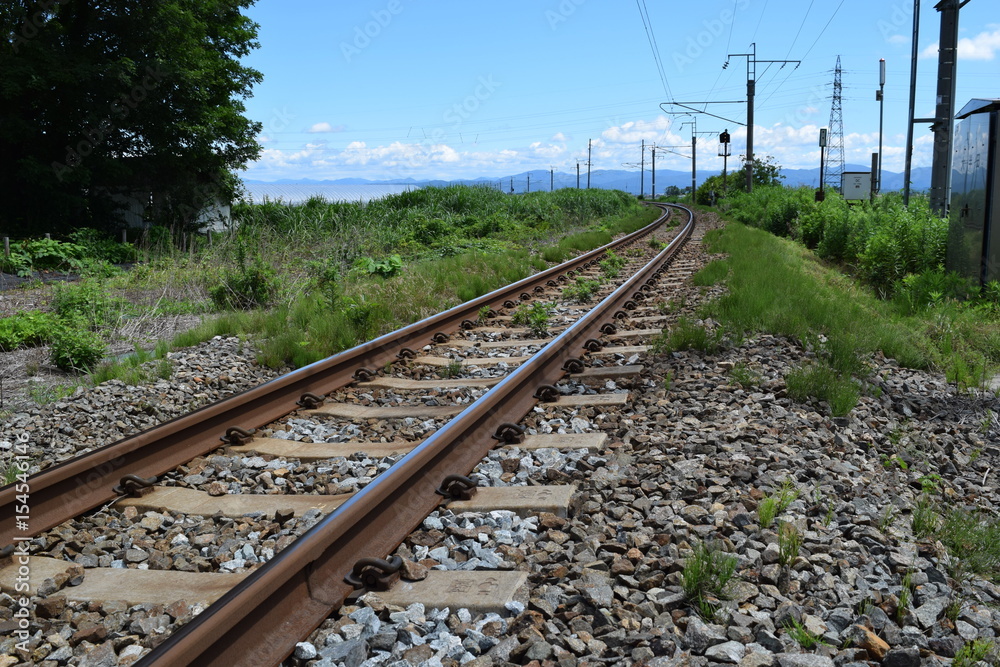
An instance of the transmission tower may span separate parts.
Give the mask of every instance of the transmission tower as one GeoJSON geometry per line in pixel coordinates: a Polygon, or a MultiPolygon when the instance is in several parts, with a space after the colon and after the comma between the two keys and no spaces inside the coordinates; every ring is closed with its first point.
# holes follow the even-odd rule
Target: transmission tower
{"type": "Polygon", "coordinates": [[[842,89],[840,56],[838,54],[834,78],[832,104],[829,127],[828,165],[826,169],[826,174],[824,179],[839,191],[845,164],[842,110],[842,89]]]}

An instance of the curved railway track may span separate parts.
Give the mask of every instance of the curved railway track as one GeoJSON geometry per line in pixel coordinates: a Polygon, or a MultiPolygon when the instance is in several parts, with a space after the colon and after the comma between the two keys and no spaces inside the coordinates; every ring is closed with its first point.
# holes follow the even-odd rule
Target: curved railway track
{"type": "Polygon", "coordinates": [[[14,521],[18,495],[16,485],[0,489],[3,545],[13,545],[131,492],[142,496],[143,480],[166,473],[220,447],[220,439],[234,450],[255,451],[252,433],[301,410],[353,419],[414,417],[424,419],[450,419],[425,439],[405,446],[394,438],[380,444],[385,451],[409,452],[358,492],[337,500],[317,523],[251,573],[240,577],[213,603],[141,659],[141,665],[275,665],[354,592],[359,579],[371,587],[388,578],[377,559],[385,558],[442,502],[442,482],[457,480],[457,487],[496,443],[515,443],[523,437],[518,423],[536,404],[559,399],[554,384],[564,376],[585,373],[586,353],[602,349],[601,336],[615,333],[615,325],[645,300],[694,228],[693,212],[680,206],[672,208],[686,219],[670,244],[582,315],[567,307],[566,321],[552,328],[560,333],[550,340],[510,340],[495,327],[477,327],[477,321],[489,310],[492,325],[505,321],[518,304],[563,288],[570,278],[589,275],[608,250],[624,251],[655,232],[669,214],[665,205],[663,217],[646,228],[554,268],[203,409],[46,470],[30,479],[31,532],[20,531],[14,521]],[[516,368],[504,376],[447,381],[443,363],[421,353],[426,346],[446,347],[453,356],[464,356],[464,368],[476,367],[487,349],[516,349],[507,359],[516,368]],[[459,406],[439,405],[425,396],[419,410],[403,405],[405,396],[429,384],[450,390],[459,406]],[[436,380],[429,382],[388,376],[391,365],[399,361],[436,380]]]}

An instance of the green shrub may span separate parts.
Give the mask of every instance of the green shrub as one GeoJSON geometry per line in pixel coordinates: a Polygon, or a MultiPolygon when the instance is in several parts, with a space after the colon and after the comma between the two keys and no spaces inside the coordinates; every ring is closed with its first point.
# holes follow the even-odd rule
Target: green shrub
{"type": "Polygon", "coordinates": [[[62,270],[67,271],[74,267],[76,261],[84,255],[84,248],[76,244],[45,238],[25,240],[11,244],[11,257],[0,257],[0,267],[3,271],[25,276],[32,271],[43,270],[62,270]]]}
{"type": "Polygon", "coordinates": [[[136,257],[136,250],[131,244],[118,242],[111,238],[106,234],[98,230],[90,228],[80,228],[75,230],[68,235],[71,241],[82,248],[82,256],[93,260],[117,264],[135,261],[136,257]]]}
{"type": "Polygon", "coordinates": [[[7,351],[46,344],[50,339],[56,324],[56,319],[50,314],[36,310],[18,312],[11,316],[0,319],[0,350],[7,351]]]}
{"type": "Polygon", "coordinates": [[[610,249],[599,263],[602,276],[608,279],[616,279],[627,262],[626,259],[618,255],[610,249]]]}
{"type": "Polygon", "coordinates": [[[101,361],[106,351],[106,345],[99,335],[82,326],[63,325],[56,328],[53,332],[50,350],[52,362],[59,368],[66,371],[87,371],[101,361]]]}
{"type": "Polygon", "coordinates": [[[368,257],[360,258],[355,262],[355,269],[369,275],[376,275],[384,278],[388,278],[397,275],[401,270],[403,266],[402,258],[397,253],[390,256],[379,260],[372,259],[368,257]]]}
{"type": "Polygon", "coordinates": [[[106,284],[98,280],[88,279],[75,284],[55,284],[50,306],[59,318],[68,320],[81,319],[85,321],[92,327],[112,324],[124,313],[130,312],[134,308],[126,300],[108,293],[106,284]]]}
{"type": "Polygon", "coordinates": [[[600,287],[600,282],[596,280],[590,280],[583,278],[577,278],[575,284],[565,288],[561,291],[563,296],[570,301],[583,304],[590,302],[594,295],[600,287]]]}
{"type": "Polygon", "coordinates": [[[520,304],[512,316],[511,322],[517,326],[526,326],[532,333],[538,337],[543,337],[547,335],[551,311],[553,307],[551,305],[536,301],[530,304],[520,304]]]}
{"type": "Polygon", "coordinates": [[[214,305],[220,309],[245,310],[264,307],[270,304],[277,290],[276,272],[257,252],[248,260],[243,243],[237,246],[237,256],[235,269],[224,269],[218,283],[208,289],[214,305]]]}

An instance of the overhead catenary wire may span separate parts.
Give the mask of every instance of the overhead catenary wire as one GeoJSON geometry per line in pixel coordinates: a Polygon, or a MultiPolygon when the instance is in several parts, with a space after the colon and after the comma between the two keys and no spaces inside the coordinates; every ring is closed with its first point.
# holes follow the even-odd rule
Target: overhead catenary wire
{"type": "Polygon", "coordinates": [[[791,53],[793,48],[799,37],[808,17],[814,3],[814,0],[810,0],[809,5],[800,25],[786,54],[785,59],[788,59],[791,53]]]}
{"type": "Polygon", "coordinates": [[[659,52],[654,33],[652,24],[648,14],[648,10],[645,0],[636,0],[637,7],[639,11],[653,55],[654,62],[656,66],[665,93],[670,100],[673,99],[659,52]]]}
{"type": "Polygon", "coordinates": [[[803,61],[816,45],[837,14],[844,3],[844,0],[841,0],[831,16],[812,44],[802,57],[803,61]]]}

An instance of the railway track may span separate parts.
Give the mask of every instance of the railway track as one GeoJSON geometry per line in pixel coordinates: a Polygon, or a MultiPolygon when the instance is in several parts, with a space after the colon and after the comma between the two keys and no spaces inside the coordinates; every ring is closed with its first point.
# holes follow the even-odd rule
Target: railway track
{"type": "MultiPolygon", "coordinates": [[[[349,596],[384,587],[398,577],[393,561],[382,561],[447,497],[468,498],[474,493],[467,476],[496,444],[523,444],[525,428],[517,423],[538,404],[610,406],[627,399],[627,393],[601,394],[583,387],[635,373],[635,367],[620,362],[634,350],[626,343],[656,330],[643,327],[657,316],[642,307],[693,228],[693,214],[680,206],[674,209],[686,218],[668,246],[651,259],[649,236],[663,239],[662,219],[645,229],[553,269],[146,432],[46,470],[30,479],[30,531],[13,522],[19,493],[16,485],[0,489],[3,542],[14,566],[29,543],[36,553],[61,542],[64,561],[32,557],[36,592],[39,569],[56,588],[67,583],[106,598],[117,589],[124,598],[165,603],[199,598],[208,602],[174,618],[187,622],[140,659],[143,665],[220,664],[276,664],[349,596]],[[67,570],[65,559],[82,553],[102,565],[101,549],[89,549],[71,522],[79,515],[108,504],[163,531],[173,523],[173,543],[199,545],[204,556],[220,545],[183,532],[184,515],[216,516],[222,535],[240,543],[240,517],[250,517],[259,541],[282,532],[261,558],[252,548],[245,558],[190,558],[177,578],[146,561],[146,569],[67,570]],[[632,277],[596,296],[593,308],[562,301],[552,312],[534,304],[563,300],[563,291],[599,277],[601,259],[610,249],[632,261],[621,272],[632,277]],[[222,440],[225,455],[247,459],[262,472],[250,483],[224,467],[226,456],[215,454],[222,440]],[[618,361],[602,352],[611,337],[617,337],[618,361]],[[219,566],[243,560],[231,574],[219,566]],[[555,383],[568,374],[570,388],[555,383]],[[262,486],[264,493],[238,494],[262,486]],[[633,329],[633,337],[621,336],[624,327],[633,329]],[[211,476],[229,471],[221,480],[211,476]]],[[[16,582],[16,569],[8,566],[4,587],[16,582]]],[[[160,551],[138,540],[142,554],[160,551]]]]}

